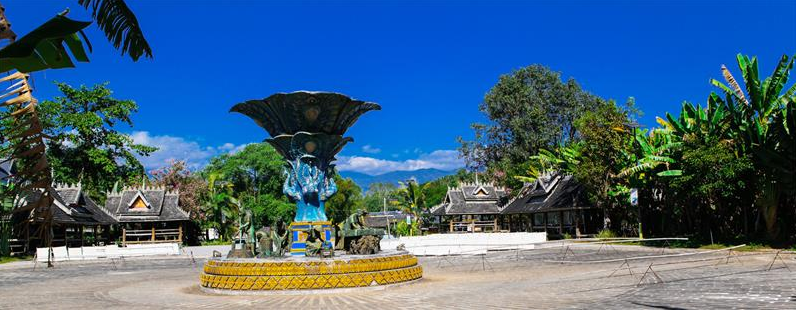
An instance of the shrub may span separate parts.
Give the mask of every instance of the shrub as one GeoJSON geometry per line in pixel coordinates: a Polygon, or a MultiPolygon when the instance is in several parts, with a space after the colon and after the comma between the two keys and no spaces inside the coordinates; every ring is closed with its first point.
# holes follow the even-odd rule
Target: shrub
{"type": "Polygon", "coordinates": [[[596,236],[596,238],[600,239],[615,238],[617,237],[615,233],[612,231],[608,229],[602,229],[596,236]]]}
{"type": "Polygon", "coordinates": [[[408,236],[410,233],[410,227],[403,221],[401,221],[396,224],[395,231],[397,235],[402,236],[408,236]]]}

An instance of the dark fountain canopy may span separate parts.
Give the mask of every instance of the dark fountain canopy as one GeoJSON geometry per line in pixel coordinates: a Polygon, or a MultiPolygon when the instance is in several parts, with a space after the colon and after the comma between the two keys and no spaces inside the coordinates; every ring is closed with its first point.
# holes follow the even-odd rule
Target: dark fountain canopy
{"type": "Polygon", "coordinates": [[[300,91],[289,93],[278,93],[261,100],[249,100],[232,107],[231,112],[237,112],[248,116],[269,133],[272,138],[266,140],[287,160],[295,160],[297,155],[294,150],[302,150],[302,153],[309,153],[320,158],[331,159],[343,148],[346,143],[353,141],[351,137],[343,137],[348,128],[363,114],[369,111],[382,109],[378,104],[354,99],[342,94],[329,92],[319,92],[300,91]],[[308,141],[310,146],[307,150],[308,141]]]}
{"type": "Polygon", "coordinates": [[[267,130],[273,138],[284,134],[295,134],[301,131],[313,133],[324,133],[330,135],[344,135],[347,129],[363,114],[372,110],[381,110],[380,106],[375,103],[356,100],[340,93],[322,92],[297,91],[292,93],[277,93],[261,100],[249,100],[232,107],[231,112],[237,112],[249,116],[260,126],[267,130]]]}

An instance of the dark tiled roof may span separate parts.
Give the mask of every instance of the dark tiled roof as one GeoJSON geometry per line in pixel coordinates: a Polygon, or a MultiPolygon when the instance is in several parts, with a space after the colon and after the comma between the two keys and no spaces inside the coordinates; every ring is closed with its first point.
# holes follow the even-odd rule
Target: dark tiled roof
{"type": "Polygon", "coordinates": [[[387,227],[387,222],[394,223],[400,221],[405,221],[407,215],[401,211],[393,210],[394,211],[378,212],[370,212],[366,217],[366,224],[371,227],[387,227]]]}
{"type": "Polygon", "coordinates": [[[365,219],[366,225],[369,227],[387,227],[389,222],[389,218],[385,217],[379,217],[367,216],[365,219]]]}
{"type": "MultiPolygon", "coordinates": [[[[117,222],[111,213],[103,207],[99,206],[89,197],[83,193],[81,185],[69,185],[59,184],[55,186],[55,195],[53,195],[54,202],[50,209],[53,213],[53,221],[58,224],[98,225],[111,225],[117,222]]],[[[41,195],[42,191],[36,191],[31,193],[24,199],[28,203],[38,200],[41,195]]]]}
{"type": "Polygon", "coordinates": [[[170,192],[161,187],[147,187],[143,188],[126,188],[121,191],[108,194],[106,201],[106,208],[112,212],[120,223],[135,222],[179,221],[185,221],[189,220],[189,216],[179,205],[179,194],[176,192],[170,192]],[[143,209],[139,208],[134,209],[130,208],[133,203],[140,195],[147,204],[147,208],[143,209]]]}
{"type": "Polygon", "coordinates": [[[506,195],[505,191],[492,185],[484,185],[483,189],[485,189],[488,195],[475,195],[479,190],[479,184],[466,184],[460,187],[449,189],[446,197],[443,203],[432,208],[429,213],[436,216],[453,215],[500,214],[510,214],[531,213],[571,209],[584,209],[592,207],[585,198],[583,187],[571,176],[554,173],[540,177],[536,182],[525,184],[516,197],[505,204],[506,195]]]}
{"type": "Polygon", "coordinates": [[[466,183],[458,187],[449,189],[443,203],[431,209],[430,213],[437,216],[446,215],[490,214],[498,214],[500,211],[500,206],[502,202],[506,197],[505,190],[492,184],[470,183],[466,183]]]}
{"type": "Polygon", "coordinates": [[[585,198],[583,186],[576,182],[572,176],[566,175],[553,175],[548,177],[542,178],[533,183],[525,185],[516,198],[503,207],[501,213],[506,214],[512,214],[531,213],[571,209],[581,209],[592,208],[585,198]]]}
{"type": "Polygon", "coordinates": [[[461,215],[470,214],[499,214],[499,201],[479,202],[471,202],[467,202],[462,204],[450,204],[446,210],[446,214],[448,215],[463,214],[461,215]]]}

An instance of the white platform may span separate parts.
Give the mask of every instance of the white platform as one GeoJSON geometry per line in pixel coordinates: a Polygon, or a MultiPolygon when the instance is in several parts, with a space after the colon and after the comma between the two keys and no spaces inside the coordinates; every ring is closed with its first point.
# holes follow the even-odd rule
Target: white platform
{"type": "Polygon", "coordinates": [[[534,249],[535,244],[547,242],[546,233],[542,232],[536,233],[522,233],[473,233],[451,234],[437,234],[425,236],[403,237],[395,239],[383,239],[380,244],[382,249],[395,249],[399,244],[404,244],[406,250],[414,255],[419,256],[458,255],[477,255],[486,254],[487,251],[493,250],[534,249]]]}
{"type": "MultiPolygon", "coordinates": [[[[129,245],[126,247],[119,247],[116,245],[71,248],[63,247],[53,247],[53,261],[60,261],[88,260],[97,259],[144,256],[167,255],[180,255],[180,247],[178,243],[159,243],[157,244],[141,244],[129,245]]],[[[46,262],[48,255],[48,248],[37,248],[36,260],[40,262],[46,262]]]]}

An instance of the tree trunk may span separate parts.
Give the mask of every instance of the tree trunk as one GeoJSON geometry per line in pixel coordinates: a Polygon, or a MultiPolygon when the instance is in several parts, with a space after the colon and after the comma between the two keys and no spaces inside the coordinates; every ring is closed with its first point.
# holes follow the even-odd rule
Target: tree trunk
{"type": "Polygon", "coordinates": [[[773,240],[777,238],[780,230],[777,224],[778,198],[778,191],[777,184],[769,180],[769,179],[766,175],[761,179],[763,180],[760,194],[757,198],[755,203],[759,210],[765,224],[766,234],[768,239],[773,240]]]}

